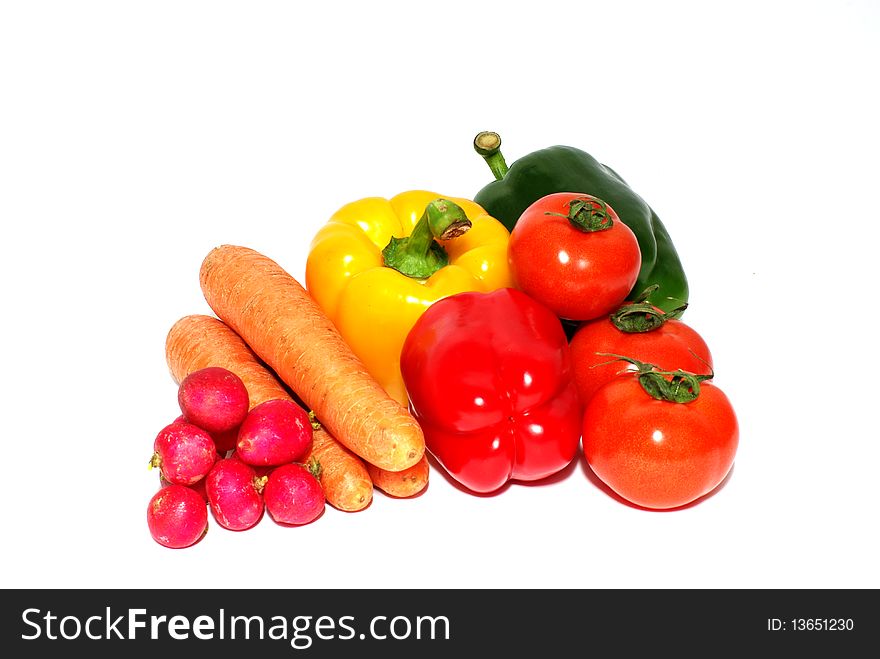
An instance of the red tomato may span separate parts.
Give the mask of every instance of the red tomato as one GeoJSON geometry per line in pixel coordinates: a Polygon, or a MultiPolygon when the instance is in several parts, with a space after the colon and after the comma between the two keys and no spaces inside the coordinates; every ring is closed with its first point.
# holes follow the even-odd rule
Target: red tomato
{"type": "Polygon", "coordinates": [[[611,357],[596,353],[608,353],[625,356],[656,365],[659,369],[672,371],[678,369],[694,373],[710,373],[713,366],[710,350],[702,336],[682,321],[674,318],[663,318],[665,312],[655,307],[641,303],[624,305],[614,314],[583,323],[575,332],[570,343],[575,382],[582,405],[586,406],[590,399],[601,386],[613,379],[622,370],[627,368],[626,364],[611,357]],[[647,331],[627,331],[625,322],[619,321],[620,313],[630,308],[645,308],[646,306],[655,312],[656,326],[647,331]]]}
{"type": "Polygon", "coordinates": [[[643,389],[636,374],[627,374],[616,378],[601,388],[586,407],[583,420],[583,445],[585,457],[596,476],[623,498],[639,506],[654,509],[676,508],[692,502],[716,488],[726,476],[733,465],[739,437],[738,423],[732,405],[722,390],[708,382],[700,383],[698,398],[690,402],[682,403],[655,399],[643,389]]]}
{"type": "Polygon", "coordinates": [[[589,320],[610,312],[626,298],[637,279],[641,265],[641,254],[635,234],[619,218],[611,207],[592,195],[563,192],[550,194],[537,200],[522,213],[511,233],[508,249],[508,259],[513,279],[519,288],[551,309],[561,318],[576,320],[589,320]]]}

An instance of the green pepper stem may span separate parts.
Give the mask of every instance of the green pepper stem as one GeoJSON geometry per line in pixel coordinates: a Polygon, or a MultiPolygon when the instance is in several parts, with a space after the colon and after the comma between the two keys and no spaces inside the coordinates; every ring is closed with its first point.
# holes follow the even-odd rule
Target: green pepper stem
{"type": "Polygon", "coordinates": [[[448,256],[445,249],[434,239],[449,240],[470,230],[471,223],[463,209],[453,202],[445,199],[436,199],[429,203],[410,236],[401,238],[393,237],[383,250],[384,264],[411,278],[427,278],[441,268],[448,264],[448,256]]]}
{"type": "Polygon", "coordinates": [[[508,171],[508,167],[504,158],[500,150],[501,143],[501,139],[497,132],[484,131],[477,134],[474,140],[473,145],[476,152],[481,155],[489,166],[496,180],[502,180],[508,171]]]}

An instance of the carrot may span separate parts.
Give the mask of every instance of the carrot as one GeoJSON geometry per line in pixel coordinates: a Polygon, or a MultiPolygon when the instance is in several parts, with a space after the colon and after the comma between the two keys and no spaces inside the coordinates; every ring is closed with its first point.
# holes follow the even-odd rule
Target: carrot
{"type": "MultiPolygon", "coordinates": [[[[197,314],[183,317],[173,325],[166,338],[166,360],[174,380],[179,383],[190,373],[209,366],[220,366],[229,370],[241,378],[248,392],[250,408],[271,399],[292,399],[283,386],[234,331],[217,318],[197,314]]],[[[362,460],[350,452],[324,430],[314,430],[312,452],[304,459],[317,458],[321,465],[321,481],[327,502],[336,508],[345,511],[357,511],[366,508],[372,500],[373,484],[362,460]]]]}
{"type": "Polygon", "coordinates": [[[365,464],[360,458],[347,449],[322,428],[316,428],[313,432],[313,445],[310,453],[305,462],[314,457],[321,466],[320,479],[328,502],[336,508],[343,511],[352,512],[364,509],[371,503],[373,495],[373,485],[365,464]]]}
{"type": "Polygon", "coordinates": [[[268,400],[290,398],[283,386],[262,364],[242,339],[231,329],[217,318],[197,314],[183,317],[173,325],[166,337],[166,360],[174,380],[179,383],[190,373],[209,366],[217,366],[225,368],[240,377],[248,392],[250,408],[268,400]]]}
{"type": "Polygon", "coordinates": [[[271,259],[247,247],[224,245],[213,249],[205,258],[200,269],[200,283],[206,300],[217,316],[241,336],[248,345],[317,416],[332,436],[364,460],[388,471],[399,471],[415,465],[425,454],[424,435],[416,420],[373,379],[328,318],[301,284],[271,259]]]}
{"type": "Polygon", "coordinates": [[[383,470],[369,463],[365,463],[368,472],[375,486],[389,495],[396,498],[405,498],[414,496],[424,490],[428,483],[429,475],[429,464],[427,455],[423,455],[422,459],[413,466],[402,471],[394,472],[383,470]]]}

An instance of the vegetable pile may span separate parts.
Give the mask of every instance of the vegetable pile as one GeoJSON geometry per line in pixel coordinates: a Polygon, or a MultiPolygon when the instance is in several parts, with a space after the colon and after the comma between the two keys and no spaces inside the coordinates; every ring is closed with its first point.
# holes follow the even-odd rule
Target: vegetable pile
{"type": "Polygon", "coordinates": [[[431,469],[440,469],[466,493],[499,494],[513,482],[536,482],[564,470],[580,454],[614,499],[648,510],[674,509],[694,503],[716,490],[732,469],[740,434],[732,403],[714,381],[713,359],[706,341],[681,319],[689,304],[687,278],[668,232],[654,211],[614,171],[579,149],[559,145],[527,155],[507,166],[497,133],[483,132],[473,142],[497,179],[469,199],[413,189],[389,198],[371,197],[345,204],[316,232],[306,261],[304,286],[272,259],[246,246],[222,245],[209,251],[199,269],[200,288],[213,315],[191,314],[174,322],[165,338],[166,363],[177,386],[178,416],[156,434],[149,465],[159,471],[159,488],[147,506],[148,529],[156,542],[171,549],[193,546],[205,536],[211,518],[224,530],[245,531],[267,517],[280,526],[297,527],[317,521],[329,506],[344,513],[367,510],[376,491],[403,500],[426,492],[431,469]]]}

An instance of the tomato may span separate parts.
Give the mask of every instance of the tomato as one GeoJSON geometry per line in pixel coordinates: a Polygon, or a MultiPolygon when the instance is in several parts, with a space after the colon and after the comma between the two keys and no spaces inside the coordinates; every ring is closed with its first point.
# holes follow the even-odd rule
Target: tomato
{"type": "Polygon", "coordinates": [[[646,302],[638,300],[623,304],[612,314],[580,324],[573,334],[570,345],[575,382],[581,402],[585,406],[598,389],[627,367],[607,354],[622,355],[653,364],[664,370],[682,369],[694,373],[710,373],[714,365],[708,344],[697,331],[677,318],[677,309],[667,313],[646,302]]]}
{"type": "Polygon", "coordinates": [[[619,218],[612,208],[593,195],[562,192],[544,196],[533,203],[523,212],[512,231],[508,245],[508,262],[516,286],[551,309],[561,318],[573,320],[589,320],[610,312],[626,298],[636,281],[641,267],[641,254],[635,234],[619,218]]]}
{"type": "Polygon", "coordinates": [[[651,509],[672,509],[691,503],[715,489],[724,479],[732,467],[739,441],[738,421],[730,401],[721,389],[709,382],[700,383],[697,397],[688,403],[654,399],[643,387],[637,373],[620,375],[599,389],[587,405],[583,419],[583,447],[586,460],[597,477],[623,498],[636,505],[651,509]]]}

